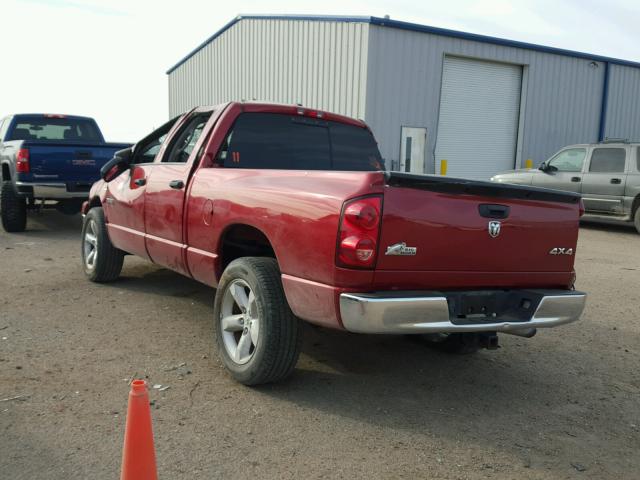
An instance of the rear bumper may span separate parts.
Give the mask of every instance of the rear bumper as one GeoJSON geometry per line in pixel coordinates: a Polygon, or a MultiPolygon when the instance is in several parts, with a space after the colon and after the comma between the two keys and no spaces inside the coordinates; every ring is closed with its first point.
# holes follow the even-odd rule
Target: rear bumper
{"type": "Polygon", "coordinates": [[[61,199],[88,198],[89,191],[70,191],[66,183],[36,183],[16,182],[16,190],[25,196],[41,199],[47,199],[56,200],[61,199]]]}
{"type": "MultiPolygon", "coordinates": [[[[351,332],[378,334],[408,334],[462,332],[515,332],[539,328],[547,328],[565,324],[578,320],[585,306],[586,294],[581,292],[560,290],[525,290],[511,292],[520,303],[503,308],[500,314],[462,316],[455,303],[465,296],[467,292],[453,292],[449,295],[441,292],[389,292],[366,294],[344,293],[340,294],[340,313],[344,327],[351,332]]],[[[477,292],[468,292],[469,297],[477,292]]]]}

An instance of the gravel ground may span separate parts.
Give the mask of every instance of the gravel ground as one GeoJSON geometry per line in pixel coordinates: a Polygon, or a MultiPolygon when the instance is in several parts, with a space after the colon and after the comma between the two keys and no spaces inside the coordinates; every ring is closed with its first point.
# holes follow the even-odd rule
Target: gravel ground
{"type": "Polygon", "coordinates": [[[129,378],[146,376],[150,383],[171,387],[163,392],[150,391],[159,475],[166,479],[227,478],[379,478],[638,479],[640,468],[640,238],[632,229],[586,225],[581,231],[577,261],[578,287],[591,295],[582,322],[540,333],[532,339],[501,335],[501,350],[456,357],[438,353],[403,338],[352,335],[307,327],[302,356],[293,377],[283,384],[252,388],[237,385],[226,375],[211,345],[213,290],[135,258],[126,258],[122,279],[110,285],[94,285],[84,279],[79,262],[79,219],[48,212],[30,219],[27,233],[0,235],[0,477],[8,479],[114,479],[119,475],[129,378]]]}

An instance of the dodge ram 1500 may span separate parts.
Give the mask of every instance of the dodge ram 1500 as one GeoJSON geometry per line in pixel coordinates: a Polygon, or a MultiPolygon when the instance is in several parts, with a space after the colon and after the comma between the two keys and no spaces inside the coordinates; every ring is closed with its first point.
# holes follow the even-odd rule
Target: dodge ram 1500
{"type": "Polygon", "coordinates": [[[232,103],[195,109],[171,121],[110,161],[102,170],[103,179],[94,185],[83,208],[82,265],[87,278],[100,283],[118,278],[125,254],[134,254],[216,288],[213,329],[222,361],[236,380],[249,385],[281,380],[291,373],[299,356],[302,320],[326,327],[368,334],[415,334],[446,350],[466,352],[497,345],[497,332],[532,337],[538,328],[552,327],[578,320],[585,304],[585,294],[574,290],[574,259],[582,205],[578,194],[540,188],[385,171],[373,134],[363,122],[333,114],[300,107],[251,103],[232,103]]]}

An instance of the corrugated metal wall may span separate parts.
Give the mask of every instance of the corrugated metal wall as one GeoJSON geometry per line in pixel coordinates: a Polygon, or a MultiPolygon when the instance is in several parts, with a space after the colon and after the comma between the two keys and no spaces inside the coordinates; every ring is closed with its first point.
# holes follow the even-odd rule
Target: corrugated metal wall
{"type": "MultiPolygon", "coordinates": [[[[219,103],[231,100],[257,100],[288,103],[295,103],[365,119],[373,129],[388,165],[399,158],[401,126],[427,127],[427,144],[426,173],[434,173],[435,155],[443,63],[446,55],[523,65],[522,101],[516,157],[522,165],[528,157],[538,164],[563,146],[574,143],[594,142],[598,140],[605,71],[604,62],[433,34],[372,25],[365,20],[359,21],[247,18],[238,21],[169,74],[169,109],[172,116],[198,105],[219,103]]],[[[605,136],[640,140],[640,69],[611,64],[605,136]]]]}
{"type": "Polygon", "coordinates": [[[623,138],[632,141],[640,141],[640,68],[617,65],[610,65],[609,92],[605,130],[605,136],[611,138],[623,138]]]}
{"type": "Polygon", "coordinates": [[[331,111],[364,119],[365,107],[368,36],[369,24],[363,23],[256,19],[242,19],[169,74],[169,110],[172,117],[197,105],[221,103],[232,100],[255,100],[286,103],[300,103],[308,107],[331,111]]]}
{"type": "Polygon", "coordinates": [[[595,69],[588,60],[429,34],[371,25],[369,35],[369,51],[366,120],[373,129],[380,144],[383,156],[388,160],[399,158],[401,126],[427,127],[428,137],[426,173],[434,173],[434,154],[437,131],[443,61],[446,54],[517,64],[525,66],[523,84],[523,113],[521,117],[520,162],[530,158],[539,163],[561,147],[573,143],[598,141],[599,120],[605,69],[600,62],[595,69]]]}

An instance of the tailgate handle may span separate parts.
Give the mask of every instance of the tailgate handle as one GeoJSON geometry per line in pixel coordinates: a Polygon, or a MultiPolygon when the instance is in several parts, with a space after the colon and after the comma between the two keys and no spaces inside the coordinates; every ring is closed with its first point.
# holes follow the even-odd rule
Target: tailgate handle
{"type": "Polygon", "coordinates": [[[487,218],[504,219],[508,217],[510,212],[510,207],[505,205],[493,204],[480,204],[478,208],[481,216],[487,218]]]}

